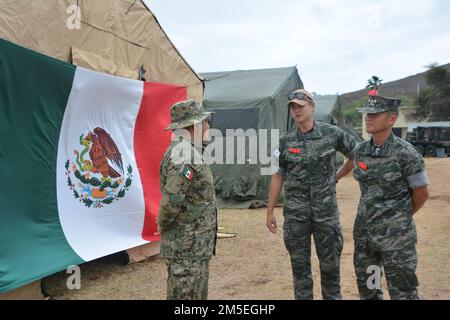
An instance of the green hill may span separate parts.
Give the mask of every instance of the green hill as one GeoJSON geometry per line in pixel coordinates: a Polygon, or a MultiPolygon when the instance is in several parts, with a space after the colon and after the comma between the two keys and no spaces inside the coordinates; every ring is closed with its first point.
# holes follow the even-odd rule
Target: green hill
{"type": "MultiPolygon", "coordinates": [[[[420,73],[397,80],[389,82],[384,83],[380,88],[380,95],[387,96],[397,97],[402,96],[414,102],[416,98],[417,94],[417,88],[419,83],[421,89],[428,87],[426,80],[426,71],[421,73],[420,73]]],[[[347,93],[340,95],[340,99],[343,110],[345,110],[354,103],[358,100],[364,97],[367,97],[367,89],[364,88],[360,90],[352,92],[347,93]]],[[[450,70],[450,63],[442,66],[450,70]]]]}
{"type": "MultiPolygon", "coordinates": [[[[421,90],[428,87],[426,79],[426,71],[423,72],[394,81],[384,83],[379,90],[379,94],[385,96],[398,98],[402,100],[402,105],[414,105],[417,95],[418,84],[421,90]]],[[[360,90],[343,94],[339,96],[342,110],[347,121],[352,123],[355,127],[361,126],[361,118],[358,114],[357,110],[362,107],[367,99],[367,91],[369,90],[364,88],[360,90]]],[[[450,70],[450,64],[441,65],[450,70]]]]}

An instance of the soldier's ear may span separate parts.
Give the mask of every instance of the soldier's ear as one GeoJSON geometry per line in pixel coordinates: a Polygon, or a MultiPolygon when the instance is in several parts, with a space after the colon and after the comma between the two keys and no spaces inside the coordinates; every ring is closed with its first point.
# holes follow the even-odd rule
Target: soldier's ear
{"type": "Polygon", "coordinates": [[[387,114],[389,115],[389,116],[388,120],[389,124],[394,125],[398,118],[398,113],[396,112],[391,112],[387,114]]]}

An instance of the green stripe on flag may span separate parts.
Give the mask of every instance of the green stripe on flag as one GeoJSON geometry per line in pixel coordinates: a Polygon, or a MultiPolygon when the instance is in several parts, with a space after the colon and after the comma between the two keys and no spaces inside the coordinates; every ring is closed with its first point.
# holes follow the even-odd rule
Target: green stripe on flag
{"type": "Polygon", "coordinates": [[[0,39],[0,292],[10,290],[64,269],[69,265],[82,263],[81,258],[72,250],[65,237],[59,221],[56,188],[56,171],[58,140],[65,110],[71,89],[76,67],[70,64],[51,58],[0,39]]]}

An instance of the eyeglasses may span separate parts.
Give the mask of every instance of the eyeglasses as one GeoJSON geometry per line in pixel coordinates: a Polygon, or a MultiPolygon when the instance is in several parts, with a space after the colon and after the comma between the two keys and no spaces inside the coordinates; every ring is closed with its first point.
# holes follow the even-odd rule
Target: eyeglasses
{"type": "Polygon", "coordinates": [[[287,95],[289,101],[296,99],[299,100],[307,100],[311,101],[311,98],[307,95],[303,93],[292,93],[287,95]]]}

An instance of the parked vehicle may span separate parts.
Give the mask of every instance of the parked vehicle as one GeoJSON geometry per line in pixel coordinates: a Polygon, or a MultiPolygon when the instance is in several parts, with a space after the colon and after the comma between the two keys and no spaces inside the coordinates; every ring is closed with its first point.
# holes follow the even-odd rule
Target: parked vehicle
{"type": "Polygon", "coordinates": [[[412,132],[408,132],[406,140],[416,147],[416,149],[424,156],[436,157],[438,153],[442,153],[450,157],[450,127],[418,127],[414,128],[412,132]]]}

